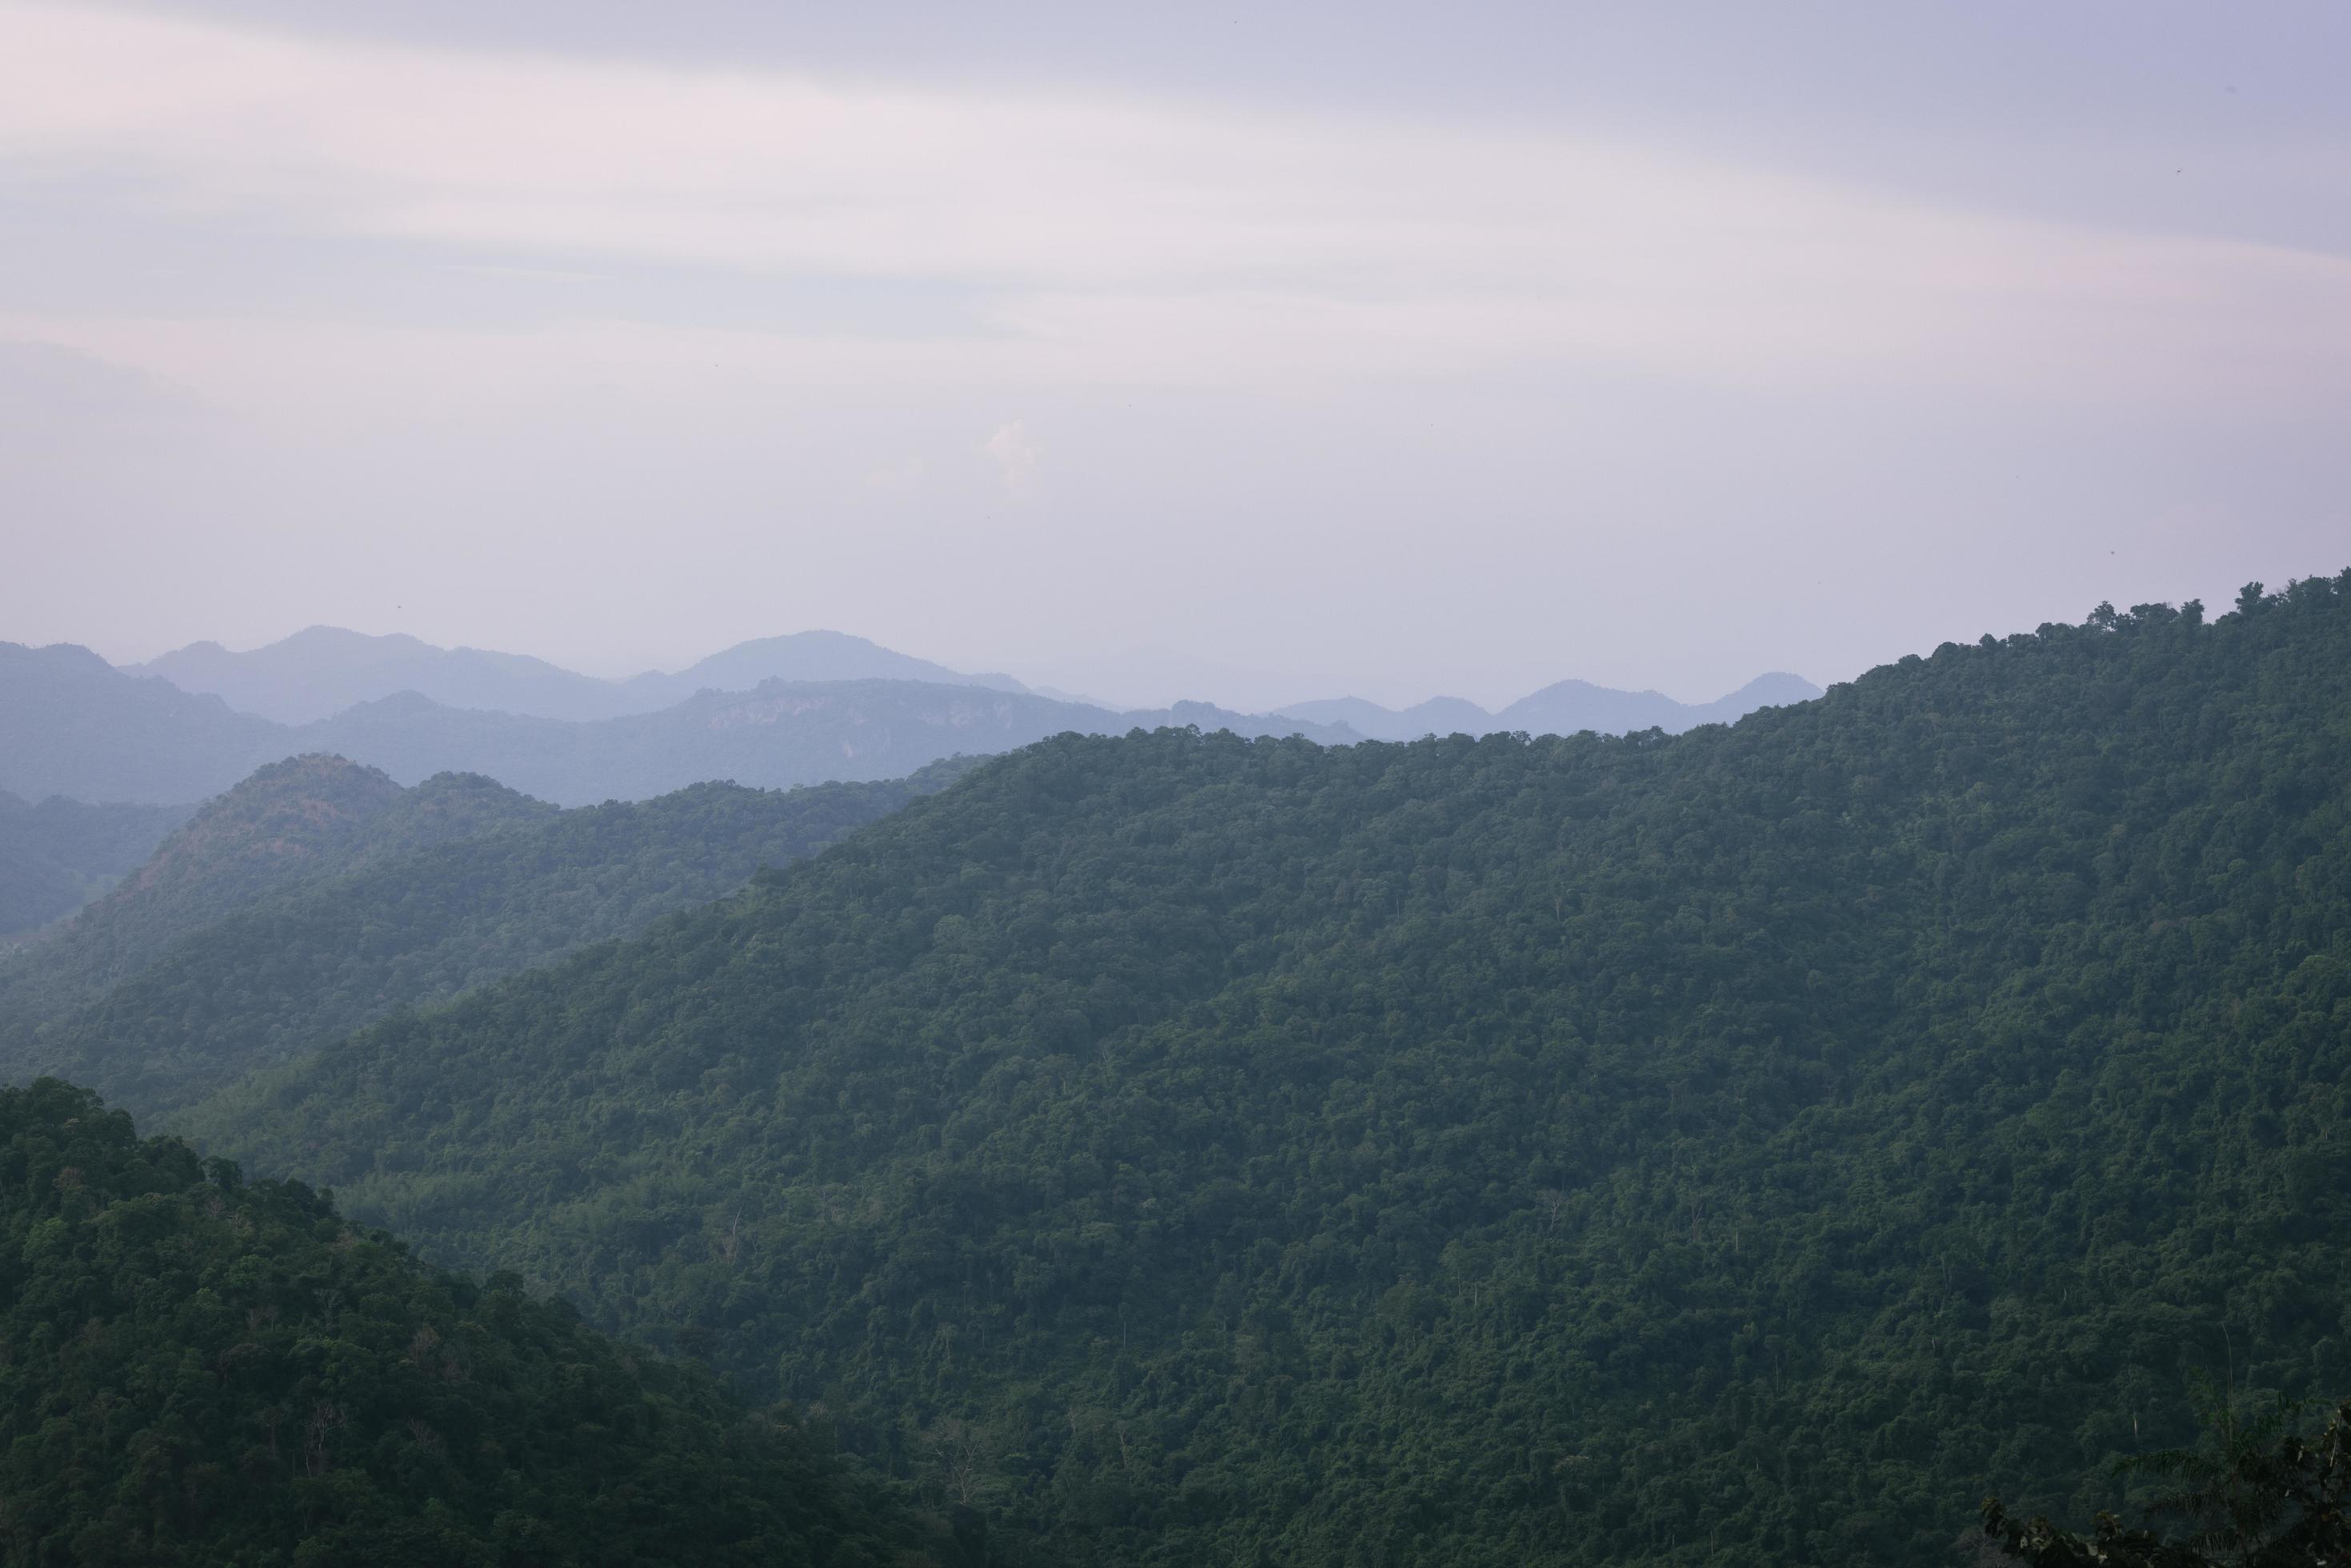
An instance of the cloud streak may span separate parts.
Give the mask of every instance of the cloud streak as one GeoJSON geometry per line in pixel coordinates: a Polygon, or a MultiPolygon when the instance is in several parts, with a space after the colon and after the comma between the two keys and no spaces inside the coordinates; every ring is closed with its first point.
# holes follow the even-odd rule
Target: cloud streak
{"type": "Polygon", "coordinates": [[[769,72],[695,70],[296,40],[94,9],[0,5],[0,199],[12,183],[110,180],[188,222],[447,247],[469,264],[572,270],[653,263],[761,275],[933,281],[981,290],[972,332],[941,334],[912,356],[857,334],[796,333],[820,355],[946,374],[1208,386],[1517,373],[1552,365],[1603,366],[1732,385],[1958,384],[2037,397],[2303,397],[2343,386],[2351,354],[2351,266],[2331,257],[2223,241],[2097,230],[1933,206],[1864,190],[1587,140],[1090,99],[1075,94],[916,90],[769,72]]]}

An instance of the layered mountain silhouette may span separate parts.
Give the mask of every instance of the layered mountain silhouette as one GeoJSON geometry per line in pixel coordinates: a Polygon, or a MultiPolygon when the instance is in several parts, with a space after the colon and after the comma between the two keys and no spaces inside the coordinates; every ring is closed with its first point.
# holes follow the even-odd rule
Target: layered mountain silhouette
{"type": "Polygon", "coordinates": [[[233,710],[217,696],[193,695],[164,682],[128,676],[86,648],[66,643],[36,649],[9,642],[0,644],[0,788],[31,800],[54,795],[91,802],[188,803],[217,793],[266,761],[302,748],[280,744],[281,726],[233,710]]]}
{"type": "Polygon", "coordinates": [[[1821,688],[1797,675],[1772,672],[1709,704],[1683,704],[1655,691],[1626,692],[1573,679],[1549,685],[1494,713],[1459,697],[1439,696],[1398,711],[1353,696],[1287,705],[1280,711],[1293,717],[1345,725],[1370,738],[1405,741],[1428,735],[1525,732],[1529,734],[1632,733],[1655,728],[1675,735],[1707,724],[1732,722],[1759,709],[1810,700],[1822,695],[1821,688]]]}
{"type": "MultiPolygon", "coordinates": [[[[1822,697],[1675,737],[1459,737],[1341,747],[1181,732],[1055,739],[999,758],[716,904],[379,1024],[183,1111],[207,1152],[333,1187],[359,1226],[386,1225],[437,1262],[514,1273],[607,1328],[708,1361],[756,1397],[823,1413],[829,1443],[888,1460],[927,1428],[995,1490],[991,1562],[1462,1565],[1800,1563],[1832,1568],[1951,1562],[1987,1491],[2038,1511],[2087,1511],[2105,1493],[2068,1490],[2116,1451],[2187,1443],[2185,1373],[2222,1369],[2266,1405],[2351,1389],[2351,575],[2246,598],[2221,618],[2158,605],[1899,660],[1822,697]]],[[[92,1066],[214,1060],[180,1019],[279,1017],[278,975],[341,976],[332,956],[254,941],[262,955],[121,995],[114,1018],[166,1024],[84,1036],[92,1066]],[[204,1000],[217,972],[254,993],[204,1000]]]]}
{"type": "Polygon", "coordinates": [[[14,744],[0,755],[0,788],[26,798],[177,804],[214,796],[265,763],[304,753],[334,753],[379,768],[402,785],[444,772],[478,773],[558,806],[651,797],[714,779],[760,788],[902,777],[946,756],[1001,753],[1062,732],[1109,734],[1175,725],[1256,736],[1297,734],[1329,745],[1454,733],[1681,730],[1819,695],[1794,675],[1768,675],[1710,705],[1683,705],[1663,696],[1562,681],[1494,714],[1458,698],[1440,697],[1398,712],[1354,697],[1298,704],[1276,715],[1247,715],[1200,702],[1124,711],[1029,690],[1008,675],[967,675],[837,632],[812,632],[743,643],[680,672],[606,683],[526,657],[316,628],[248,654],[202,643],[142,666],[117,669],[80,646],[0,644],[0,724],[14,744]]]}
{"type": "Polygon", "coordinates": [[[0,729],[12,742],[0,755],[0,789],[31,800],[57,794],[79,800],[192,801],[220,793],[265,763],[304,753],[333,753],[379,768],[402,785],[444,772],[480,773],[559,806],[647,798],[714,779],[762,788],[902,777],[944,757],[1001,752],[1062,732],[1113,733],[1173,725],[1250,735],[1297,734],[1331,744],[1362,739],[1355,731],[1306,720],[1255,717],[1196,704],[1124,713],[969,684],[879,679],[764,683],[747,693],[703,692],[654,712],[582,722],[448,706],[410,691],[360,705],[328,719],[290,727],[232,710],[222,699],[116,670],[88,650],[64,643],[38,650],[0,643],[0,729]]]}
{"type": "Polygon", "coordinates": [[[746,691],[768,680],[830,681],[883,679],[978,685],[1016,692],[1028,689],[1008,675],[967,674],[835,631],[811,631],[745,642],[675,673],[649,672],[622,681],[605,680],[565,669],[536,657],[470,648],[440,648],[408,634],[371,635],[321,624],[257,649],[232,652],[217,642],[199,642],[125,669],[129,674],[157,676],[185,692],[217,695],[237,711],[295,726],[325,719],[364,703],[413,692],[442,706],[580,722],[644,713],[674,706],[703,690],[746,691]]]}

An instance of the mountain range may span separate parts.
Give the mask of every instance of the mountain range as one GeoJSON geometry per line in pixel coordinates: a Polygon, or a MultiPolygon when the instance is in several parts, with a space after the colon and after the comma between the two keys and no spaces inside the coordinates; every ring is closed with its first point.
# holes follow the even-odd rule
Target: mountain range
{"type": "Polygon", "coordinates": [[[807,632],[740,644],[675,674],[603,682],[529,658],[318,628],[246,654],[202,643],[130,669],[115,669],[84,648],[0,643],[0,727],[15,743],[0,755],[0,789],[28,798],[177,804],[211,797],[266,761],[318,751],[375,765],[403,784],[445,771],[486,774],[519,791],[560,805],[650,797],[715,779],[761,788],[902,776],[947,755],[1001,752],[1060,732],[1099,733],[1186,725],[1248,735],[1297,734],[1329,744],[1441,733],[1680,730],[1819,695],[1798,677],[1771,674],[1713,704],[1695,706],[1563,681],[1492,715],[1461,699],[1439,698],[1400,712],[1353,698],[1300,704],[1275,715],[1247,715],[1196,702],[1122,712],[1026,689],[1007,675],[967,675],[836,632],[807,632]]]}
{"type": "Polygon", "coordinates": [[[411,691],[360,704],[325,719],[293,727],[232,710],[219,695],[186,693],[159,678],[131,676],[79,646],[0,644],[0,729],[12,742],[0,755],[0,789],[24,796],[166,803],[200,800],[225,789],[266,762],[306,753],[330,753],[374,766],[404,785],[444,772],[485,774],[537,799],[563,806],[659,795],[710,779],[759,788],[902,777],[946,756],[1005,751],[1061,732],[1114,733],[1173,724],[1257,734],[1294,733],[1337,744],[1361,738],[1344,727],[1284,718],[1260,718],[1188,703],[1153,712],[1116,713],[992,686],[905,680],[768,681],[747,692],[703,691],[666,708],[610,719],[570,721],[442,705],[411,691]]]}
{"type": "Polygon", "coordinates": [[[390,1226],[440,1262],[514,1273],[628,1339],[714,1364],[745,1389],[816,1413],[839,1450],[966,1501],[1000,1539],[1066,1562],[1866,1564],[1949,1561],[1990,1490],[2026,1511],[2116,1507],[2116,1457],[2189,1439],[2189,1377],[2209,1371],[2271,1403],[2351,1387],[2351,575],[2246,598],[2222,618],[2157,605],[1903,660],[1804,703],[1679,735],[1447,737],[1340,747],[1187,732],[1058,737],[1006,756],[710,906],[373,1027],[193,1105],[179,1123],[215,1153],[332,1186],[360,1223],[390,1226]]]}
{"type": "Polygon", "coordinates": [[[442,706],[578,721],[647,713],[675,705],[704,690],[746,691],[772,679],[790,682],[917,681],[1019,692],[1028,689],[1007,675],[963,674],[835,631],[811,631],[742,643],[674,674],[650,672],[615,682],[576,673],[535,657],[463,647],[444,650],[406,634],[370,635],[321,624],[255,650],[232,652],[216,642],[198,642],[124,669],[132,674],[155,676],[190,693],[217,695],[235,710],[295,727],[326,719],[359,705],[413,692],[442,706]]]}
{"type": "Polygon", "coordinates": [[[164,1535],[238,1560],[652,1561],[685,1531],[709,1561],[1547,1565],[1955,1563],[1984,1545],[1977,1502],[2084,1518],[2130,1500],[2119,1457],[2191,1442],[2199,1378],[2257,1413],[2351,1387],[2351,575],[2243,594],[2227,615],[2153,604],[1899,660],[1814,699],[1680,733],[1445,736],[1340,746],[1186,727],[1050,737],[902,780],[767,792],[710,783],[643,802],[559,810],[475,774],[401,780],[335,757],[274,761],[198,811],[92,906],[0,963],[0,1071],[68,1070],[193,1141],[142,1140],[84,1088],[0,1089],[0,1496],[65,1561],[150,1561],[164,1535]]]}

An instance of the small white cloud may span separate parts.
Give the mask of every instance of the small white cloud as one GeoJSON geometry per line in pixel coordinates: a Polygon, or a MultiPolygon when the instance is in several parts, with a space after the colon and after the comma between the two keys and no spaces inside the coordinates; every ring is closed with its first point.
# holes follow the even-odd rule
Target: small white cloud
{"type": "Polygon", "coordinates": [[[1024,488],[1032,476],[1041,450],[1028,435],[1022,420],[1016,419],[1000,426],[982,446],[982,451],[998,465],[1008,492],[1017,493],[1024,488]]]}

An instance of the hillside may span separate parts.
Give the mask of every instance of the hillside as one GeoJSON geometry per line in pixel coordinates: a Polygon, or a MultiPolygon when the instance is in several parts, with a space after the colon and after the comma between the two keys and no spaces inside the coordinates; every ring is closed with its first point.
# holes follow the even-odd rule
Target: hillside
{"type": "Polygon", "coordinates": [[[758,640],[722,650],[674,674],[652,671],[621,682],[575,673],[535,657],[465,647],[441,648],[407,634],[371,635],[332,627],[314,626],[260,648],[232,652],[214,641],[195,643],[123,670],[134,675],[159,677],[186,692],[218,695],[235,711],[293,726],[315,723],[363,704],[413,692],[440,706],[581,722],[654,711],[690,698],[702,690],[747,691],[767,681],[906,680],[1025,690],[1008,676],[964,674],[844,633],[817,631],[758,640]]]}
{"type": "Polygon", "coordinates": [[[1460,697],[1438,696],[1397,711],[1356,696],[1286,705],[1280,711],[1291,716],[1345,726],[1372,739],[1411,740],[1430,735],[1466,734],[1475,736],[1518,731],[1532,735],[1625,734],[1655,728],[1676,735],[1705,724],[1731,723],[1761,708],[1807,701],[1822,695],[1819,688],[1793,674],[1776,674],[1761,676],[1737,691],[1707,704],[1682,704],[1654,691],[1625,692],[1574,680],[1558,682],[1492,713],[1460,697]]]}
{"type": "Polygon", "coordinates": [[[2323,1395],[2351,1385],[2351,575],[2245,598],[2219,621],[2156,605],[1901,661],[1811,702],[1671,738],[1465,739],[1339,748],[1174,732],[1034,746],[704,913],[375,1029],[213,1101],[191,1119],[213,1146],[327,1183],[446,1262],[514,1268],[628,1333],[705,1354],[755,1389],[822,1405],[845,1443],[897,1470],[919,1464],[911,1432],[961,1422],[972,1486],[1000,1523],[1086,1561],[1521,1563],[1949,1562],[1984,1493],[2080,1517],[2107,1502],[2111,1460],[2185,1436],[2187,1371],[2227,1366],[2241,1388],[2323,1395]]]}
{"type": "Polygon", "coordinates": [[[552,815],[554,809],[477,776],[444,775],[404,789],[381,772],[339,757],[309,755],[269,764],[197,810],[111,891],[0,967],[0,1051],[19,1041],[23,1022],[111,986],[153,960],[173,942],[267,892],[307,879],[345,873],[378,858],[552,815]]]}
{"type": "Polygon", "coordinates": [[[0,939],[34,930],[81,907],[145,860],[160,841],[189,813],[183,807],[85,803],[53,796],[36,804],[0,791],[0,939]]]}
{"type": "Polygon", "coordinates": [[[89,1084],[143,1118],[167,1113],[255,1068],[316,1049],[394,1009],[444,1001],[465,989],[594,943],[636,933],[657,918],[737,890],[758,869],[797,860],[954,780],[973,765],[956,758],[895,781],[815,786],[784,793],[709,783],[642,803],[618,803],[534,816],[499,831],[381,855],[336,876],[308,879],[246,903],[185,932],[101,996],[46,1020],[0,1024],[0,1077],[21,1080],[46,1072],[89,1084]]]}
{"type": "Polygon", "coordinates": [[[612,1345],[561,1304],[533,1301],[507,1276],[478,1284],[420,1266],[395,1240],[349,1227],[329,1199],[297,1185],[251,1181],[169,1139],[137,1139],[128,1118],[63,1083],[0,1090],[0,1342],[8,1351],[0,1399],[0,1551],[16,1563],[743,1563],[915,1564],[953,1561],[954,1538],[893,1492],[852,1473],[779,1413],[747,1412],[703,1374],[612,1345]]]}

